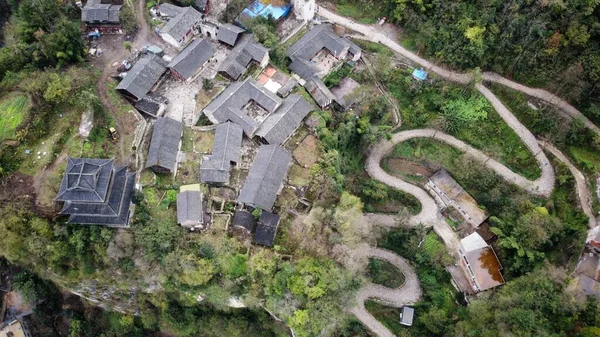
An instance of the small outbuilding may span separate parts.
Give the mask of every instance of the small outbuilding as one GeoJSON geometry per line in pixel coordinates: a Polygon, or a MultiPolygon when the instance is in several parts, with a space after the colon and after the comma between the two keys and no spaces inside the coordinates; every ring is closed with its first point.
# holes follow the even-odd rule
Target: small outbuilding
{"type": "Polygon", "coordinates": [[[466,274],[473,291],[478,292],[484,291],[504,284],[504,279],[501,272],[502,268],[501,264],[492,247],[487,244],[480,235],[475,232],[462,239],[458,250],[460,258],[460,265],[466,274]]]}
{"type": "Polygon", "coordinates": [[[232,226],[241,230],[249,234],[250,233],[254,232],[257,224],[257,220],[254,215],[250,212],[241,210],[243,211],[236,211],[233,216],[232,222],[232,226]]]}
{"type": "Polygon", "coordinates": [[[411,326],[413,325],[414,315],[414,308],[409,306],[404,306],[399,316],[400,320],[400,324],[407,326],[411,326]]]}
{"type": "Polygon", "coordinates": [[[195,191],[189,190],[181,192],[177,195],[177,221],[182,226],[192,230],[197,229],[205,229],[204,218],[204,195],[199,191],[195,191]]]}
{"type": "Polygon", "coordinates": [[[276,234],[280,219],[279,215],[263,210],[257,223],[256,230],[254,236],[254,242],[257,244],[269,247],[272,247],[276,234]]]}
{"type": "Polygon", "coordinates": [[[183,123],[167,117],[163,117],[156,120],[154,126],[146,164],[146,167],[157,173],[176,174],[177,168],[177,156],[180,148],[183,129],[183,123]]]}
{"type": "Polygon", "coordinates": [[[304,86],[305,88],[321,109],[324,109],[330,106],[336,98],[332,92],[327,87],[321,79],[316,76],[314,76],[306,82],[304,86]]]}

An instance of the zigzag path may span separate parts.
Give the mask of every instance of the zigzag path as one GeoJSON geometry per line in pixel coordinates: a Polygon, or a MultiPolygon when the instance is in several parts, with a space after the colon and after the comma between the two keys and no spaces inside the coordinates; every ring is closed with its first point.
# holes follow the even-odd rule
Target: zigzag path
{"type": "MultiPolygon", "coordinates": [[[[589,227],[596,226],[591,206],[589,191],[583,175],[564,155],[550,144],[538,142],[534,135],[512,114],[492,92],[480,83],[474,86],[492,105],[501,117],[515,132],[535,157],[542,172],[540,178],[531,181],[513,172],[505,166],[476,149],[457,139],[440,131],[429,129],[420,129],[399,132],[393,135],[391,140],[383,140],[372,148],[367,160],[366,169],[371,177],[398,190],[413,195],[422,203],[422,212],[409,218],[409,225],[422,224],[433,227],[434,231],[441,237],[450,253],[455,252],[459,242],[457,236],[443,219],[439,207],[433,198],[423,189],[386,173],[380,166],[381,161],[398,143],[415,138],[431,138],[445,143],[458,149],[494,171],[505,180],[533,194],[549,197],[554,188],[555,173],[540,145],[541,145],[567,166],[575,178],[577,191],[582,208],[589,219],[589,227]]],[[[331,21],[363,34],[355,37],[383,44],[398,53],[443,78],[450,81],[462,84],[472,83],[474,78],[473,74],[453,72],[439,67],[407,50],[382,33],[369,26],[356,23],[318,6],[317,11],[319,15],[331,21]]],[[[421,294],[419,287],[418,296],[415,300],[415,291],[409,291],[407,285],[395,291],[391,289],[367,283],[357,294],[357,305],[350,310],[363,324],[380,337],[389,337],[394,335],[365,310],[364,301],[370,297],[393,306],[399,306],[415,302],[421,294]]],[[[583,120],[585,125],[600,136],[600,129],[567,102],[544,90],[527,87],[492,73],[483,73],[483,80],[500,84],[547,102],[562,110],[571,117],[583,120]]],[[[407,268],[401,268],[396,259],[403,259],[391,252],[381,253],[377,248],[371,248],[369,256],[380,255],[381,258],[391,262],[407,274],[407,268]]],[[[366,217],[388,225],[396,223],[388,217],[376,214],[370,214],[366,217]]],[[[414,282],[418,285],[418,280],[415,276],[414,282]]]]}

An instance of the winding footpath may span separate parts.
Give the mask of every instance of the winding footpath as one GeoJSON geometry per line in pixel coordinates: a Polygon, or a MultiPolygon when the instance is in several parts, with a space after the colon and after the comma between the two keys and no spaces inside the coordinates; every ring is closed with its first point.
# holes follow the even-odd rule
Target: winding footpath
{"type": "Polygon", "coordinates": [[[357,258],[374,258],[387,261],[399,269],[403,273],[405,280],[403,285],[397,288],[391,288],[371,283],[365,285],[356,293],[357,303],[350,311],[366,326],[379,337],[396,337],[387,328],[365,310],[364,302],[368,299],[372,299],[384,305],[395,307],[400,307],[417,302],[422,295],[422,291],[419,282],[418,278],[414,270],[406,260],[391,251],[373,247],[366,246],[356,250],[355,251],[357,258]]]}
{"type": "MultiPolygon", "coordinates": [[[[317,6],[317,14],[322,17],[332,22],[348,28],[363,35],[352,35],[353,38],[362,39],[377,43],[381,43],[404,57],[426,69],[449,81],[461,84],[469,84],[475,79],[474,75],[469,73],[461,73],[452,71],[442,68],[427,60],[422,58],[403,47],[395,41],[380,31],[371,26],[360,24],[332,12],[320,6],[317,6]]],[[[581,119],[587,127],[598,135],[600,135],[600,128],[595,125],[574,107],[554,94],[542,89],[528,87],[505,78],[495,73],[486,72],[482,74],[482,81],[492,82],[500,84],[533,97],[544,101],[560,109],[573,119],[581,119]]],[[[481,92],[481,88],[477,89],[481,92]]],[[[488,96],[482,92],[486,97],[488,96]]]]}
{"type": "MultiPolygon", "coordinates": [[[[422,224],[432,228],[442,239],[451,255],[455,252],[459,244],[458,237],[445,221],[435,200],[423,189],[387,173],[380,166],[381,161],[398,143],[417,138],[431,138],[454,147],[496,173],[506,181],[519,187],[534,195],[549,197],[554,189],[555,173],[543,149],[545,149],[567,166],[575,178],[578,197],[584,213],[588,216],[590,228],[597,226],[591,206],[591,198],[584,175],[557,149],[548,143],[540,141],[515,117],[493,93],[481,83],[476,83],[475,88],[489,101],[500,116],[520,138],[534,156],[541,170],[541,176],[535,180],[529,180],[515,173],[502,164],[482,152],[455,138],[440,131],[429,129],[418,129],[395,133],[390,140],[384,140],[372,147],[367,159],[366,170],[372,178],[398,190],[412,195],[418,199],[422,206],[421,211],[408,219],[408,226],[422,224]]],[[[360,289],[357,295],[357,305],[350,310],[363,324],[380,337],[390,337],[395,336],[371,315],[364,307],[364,300],[375,299],[390,306],[400,306],[417,301],[421,294],[418,279],[408,264],[396,254],[371,247],[362,254],[390,261],[407,275],[407,281],[403,287],[396,289],[391,289],[369,283],[360,289]]],[[[364,35],[355,37],[381,43],[415,63],[449,81],[465,85],[473,82],[475,78],[473,74],[453,72],[439,67],[407,50],[384,34],[369,26],[356,23],[318,6],[318,15],[364,35]]],[[[482,80],[500,84],[551,104],[560,109],[570,117],[583,120],[586,127],[600,136],[600,129],[567,102],[544,90],[527,87],[492,73],[483,73],[482,80]]],[[[374,214],[365,214],[367,219],[389,226],[396,225],[397,219],[393,216],[374,214]]]]}

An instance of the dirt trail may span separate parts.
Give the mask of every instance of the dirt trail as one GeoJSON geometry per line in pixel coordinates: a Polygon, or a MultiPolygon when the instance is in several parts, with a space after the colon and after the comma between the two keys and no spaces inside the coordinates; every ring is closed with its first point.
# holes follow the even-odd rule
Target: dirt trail
{"type": "Polygon", "coordinates": [[[417,302],[423,294],[416,273],[407,261],[393,252],[378,248],[370,247],[365,245],[359,248],[354,251],[357,258],[376,258],[389,262],[399,269],[405,277],[405,281],[403,285],[397,288],[391,288],[371,283],[364,285],[358,292],[356,297],[357,301],[356,305],[350,310],[356,317],[372,331],[380,337],[396,337],[391,332],[371,315],[369,314],[364,305],[365,300],[370,299],[377,301],[388,306],[399,307],[417,302]]]}
{"type": "MultiPolygon", "coordinates": [[[[458,238],[442,217],[439,208],[433,198],[424,190],[417,186],[390,175],[381,168],[380,164],[385,155],[391,151],[396,144],[413,138],[426,137],[434,138],[459,149],[494,171],[505,180],[534,194],[548,197],[554,188],[555,176],[553,169],[542,150],[541,145],[567,165],[576,179],[576,186],[581,205],[585,213],[590,219],[588,224],[592,227],[596,225],[591,207],[589,191],[584,177],[562,153],[549,144],[538,142],[535,137],[502,103],[492,92],[481,83],[476,83],[475,87],[492,105],[505,122],[513,129],[535,157],[542,172],[541,178],[531,181],[513,172],[505,166],[461,141],[455,138],[435,130],[426,129],[405,131],[394,134],[391,140],[383,140],[372,148],[366,163],[366,169],[371,177],[398,190],[408,193],[416,197],[422,203],[422,211],[409,219],[409,224],[413,225],[421,223],[432,227],[444,241],[450,253],[454,252],[458,244],[458,238]]],[[[375,28],[357,23],[333,13],[319,6],[318,14],[331,21],[363,34],[355,37],[383,44],[415,63],[447,80],[462,84],[470,84],[474,79],[473,74],[453,72],[442,68],[412,53],[375,28]]],[[[590,130],[600,135],[600,129],[592,123],[576,109],[560,98],[544,90],[527,87],[492,73],[483,73],[483,80],[500,84],[547,102],[563,110],[571,117],[581,119],[590,130]]],[[[389,337],[394,335],[363,308],[362,287],[356,299],[362,304],[351,310],[364,324],[380,337],[389,337]]],[[[395,217],[375,215],[368,215],[367,218],[381,221],[388,226],[395,223],[395,217]]],[[[371,289],[368,284],[364,291],[371,289]]]]}
{"type": "MultiPolygon", "coordinates": [[[[468,84],[474,80],[473,74],[469,73],[461,73],[448,70],[438,66],[431,62],[413,53],[402,46],[375,27],[354,22],[354,21],[336,14],[320,6],[317,6],[317,14],[325,18],[330,21],[358,32],[363,35],[350,35],[354,38],[368,40],[373,42],[380,43],[384,45],[413,62],[445,79],[455,83],[468,84]]],[[[567,102],[543,89],[528,87],[505,78],[495,73],[486,72],[482,74],[482,80],[497,83],[544,101],[557,107],[564,110],[570,117],[583,120],[585,125],[598,135],[600,135],[600,129],[588,119],[579,111],[567,102]]]]}

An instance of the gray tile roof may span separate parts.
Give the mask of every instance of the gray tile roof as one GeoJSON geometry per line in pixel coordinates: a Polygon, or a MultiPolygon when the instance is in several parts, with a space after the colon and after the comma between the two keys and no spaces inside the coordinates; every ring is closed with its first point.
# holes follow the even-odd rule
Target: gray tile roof
{"type": "Polygon", "coordinates": [[[166,3],[164,3],[159,6],[158,10],[162,16],[174,17],[181,13],[182,12],[184,8],[172,4],[166,3]]]}
{"type": "Polygon", "coordinates": [[[67,166],[56,199],[58,201],[102,202],[106,197],[110,183],[114,161],[113,159],[103,159],[73,158],[68,157],[67,166]]]}
{"type": "Polygon", "coordinates": [[[220,26],[217,34],[217,38],[218,40],[227,44],[231,46],[235,46],[239,36],[246,30],[244,29],[232,24],[228,23],[220,26]]]}
{"type": "Polygon", "coordinates": [[[118,23],[120,22],[119,17],[119,12],[122,6],[122,5],[101,4],[100,1],[89,0],[83,8],[81,12],[81,21],[88,22],[118,23]]]}
{"type": "Polygon", "coordinates": [[[270,113],[276,110],[283,101],[277,96],[258,84],[253,79],[249,78],[241,82],[234,82],[221,93],[209,104],[203,110],[206,116],[215,124],[222,123],[230,121],[241,126],[248,137],[253,137],[254,133],[259,125],[253,118],[247,115],[246,111],[242,110],[251,100],[255,102],[270,113]]]}
{"type": "Polygon", "coordinates": [[[156,119],[154,126],[146,164],[146,168],[158,167],[167,170],[171,172],[175,172],[177,164],[177,155],[182,134],[183,128],[183,123],[167,117],[156,119]]]}
{"type": "Polygon", "coordinates": [[[192,227],[194,226],[203,224],[203,194],[199,191],[185,191],[177,194],[177,222],[183,226],[188,226],[192,227]]]}
{"type": "Polygon", "coordinates": [[[232,223],[233,227],[239,227],[244,229],[248,232],[253,232],[257,224],[256,218],[250,212],[246,211],[236,211],[233,216],[232,223]]]}
{"type": "Polygon", "coordinates": [[[277,145],[264,145],[259,148],[258,153],[249,171],[249,173],[238,197],[238,201],[265,210],[271,210],[277,197],[278,193],[287,174],[292,155],[282,147],[277,145]]]}
{"type": "Polygon", "coordinates": [[[313,98],[319,106],[319,107],[324,108],[330,104],[331,104],[334,99],[335,101],[335,97],[331,91],[327,87],[322,80],[317,77],[313,77],[305,83],[305,88],[313,98]]]}
{"type": "Polygon", "coordinates": [[[65,201],[60,213],[70,215],[67,223],[82,224],[92,224],[112,226],[127,226],[130,216],[129,212],[135,183],[135,173],[128,172],[125,166],[114,166],[114,160],[78,158],[69,158],[65,174],[59,190],[58,201],[65,201]]]}
{"type": "Polygon", "coordinates": [[[287,140],[300,125],[302,121],[314,108],[301,96],[297,94],[292,94],[284,100],[281,106],[273,113],[266,118],[255,134],[263,138],[270,144],[281,144],[287,140]]]}
{"type": "Polygon", "coordinates": [[[166,70],[166,67],[163,60],[159,57],[154,55],[146,55],[139,59],[127,74],[123,80],[116,87],[117,90],[124,91],[131,95],[138,100],[142,99],[152,88],[166,70]]]}
{"type": "Polygon", "coordinates": [[[280,220],[280,216],[276,214],[268,212],[263,210],[257,224],[256,229],[254,236],[254,243],[262,245],[269,247],[273,247],[273,242],[275,238],[278,225],[280,220]]]}
{"type": "Polygon", "coordinates": [[[343,53],[345,49],[348,49],[354,56],[362,50],[349,40],[339,36],[334,32],[330,24],[322,24],[314,27],[301,38],[288,48],[288,56],[290,57],[294,56],[308,60],[315,56],[320,50],[324,48],[328,50],[332,55],[337,56],[343,53]]]}
{"type": "Polygon", "coordinates": [[[174,38],[174,39],[178,41],[191,29],[202,19],[202,14],[196,10],[192,7],[184,7],[182,11],[173,18],[169,20],[165,26],[160,30],[161,34],[167,34],[174,38]]]}
{"type": "Polygon", "coordinates": [[[278,89],[278,95],[284,97],[290,94],[297,85],[298,85],[298,81],[294,78],[290,77],[287,81],[282,87],[278,89]]]}
{"type": "Polygon", "coordinates": [[[193,76],[214,54],[215,50],[207,39],[197,39],[190,44],[182,51],[169,63],[168,68],[174,70],[182,76],[186,80],[193,76]]]}
{"type": "Polygon", "coordinates": [[[289,67],[291,71],[299,76],[303,79],[307,80],[318,74],[320,70],[317,66],[309,61],[309,60],[293,56],[291,58],[292,62],[289,67]]]}
{"type": "Polygon", "coordinates": [[[203,183],[211,183],[228,184],[230,176],[231,163],[239,163],[241,159],[241,147],[243,132],[241,127],[230,122],[226,122],[218,125],[216,129],[212,155],[207,159],[202,162],[200,170],[200,178],[203,183]]]}
{"type": "Polygon", "coordinates": [[[237,80],[246,70],[251,61],[259,63],[266,57],[268,57],[269,50],[261,44],[257,42],[251,34],[245,34],[231,51],[227,57],[222,63],[217,71],[225,73],[229,77],[235,80],[237,80]]]}

